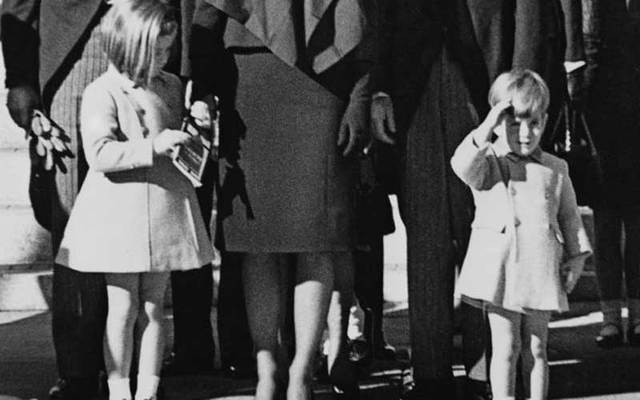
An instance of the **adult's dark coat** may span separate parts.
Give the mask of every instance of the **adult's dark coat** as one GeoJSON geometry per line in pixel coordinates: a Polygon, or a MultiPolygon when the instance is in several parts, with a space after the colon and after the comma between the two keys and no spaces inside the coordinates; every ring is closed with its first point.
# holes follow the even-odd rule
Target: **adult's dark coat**
{"type": "MultiPolygon", "coordinates": [[[[400,95],[419,96],[423,89],[431,66],[445,45],[461,66],[475,106],[481,115],[488,110],[486,95],[490,84],[500,73],[515,67],[528,68],[539,72],[549,85],[553,94],[553,105],[560,104],[566,91],[563,65],[563,61],[577,61],[585,59],[582,43],[581,9],[580,0],[382,0],[377,63],[372,74],[372,92],[383,91],[393,96],[400,95]]],[[[399,110],[401,132],[415,110],[399,110]]]]}
{"type": "MultiPolygon", "coordinates": [[[[452,265],[463,256],[472,212],[472,205],[468,191],[451,172],[448,161],[458,143],[478,123],[488,110],[487,95],[490,84],[497,75],[514,67],[530,68],[539,72],[549,84],[552,94],[552,113],[559,108],[566,92],[564,60],[582,60],[580,0],[381,0],[376,61],[371,80],[372,92],[384,92],[392,97],[396,117],[398,150],[400,162],[396,169],[401,214],[407,228],[409,297],[414,378],[437,391],[443,381],[450,380],[452,320],[453,274],[452,265]]],[[[480,327],[470,329],[477,335],[480,327]]]]}

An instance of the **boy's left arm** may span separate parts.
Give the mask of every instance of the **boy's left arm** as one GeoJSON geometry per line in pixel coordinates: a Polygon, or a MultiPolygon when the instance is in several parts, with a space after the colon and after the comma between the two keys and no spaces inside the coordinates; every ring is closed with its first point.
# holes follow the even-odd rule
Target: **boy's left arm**
{"type": "Polygon", "coordinates": [[[581,274],[586,260],[592,253],[592,248],[582,221],[578,207],[575,192],[569,176],[568,164],[562,160],[561,176],[562,174],[562,184],[558,217],[559,224],[564,240],[564,245],[566,256],[561,268],[561,273],[566,277],[565,284],[568,293],[572,290],[581,274]]]}

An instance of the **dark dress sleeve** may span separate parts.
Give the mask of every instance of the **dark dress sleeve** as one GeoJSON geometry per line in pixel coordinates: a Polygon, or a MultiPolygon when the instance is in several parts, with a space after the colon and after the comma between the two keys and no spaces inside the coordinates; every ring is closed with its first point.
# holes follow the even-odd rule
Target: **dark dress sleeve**
{"type": "Polygon", "coordinates": [[[582,9],[581,0],[562,0],[562,7],[564,18],[564,23],[566,39],[565,61],[578,61],[585,60],[585,56],[583,38],[582,9]]]}
{"type": "Polygon", "coordinates": [[[7,88],[26,85],[38,89],[38,49],[39,41],[37,28],[40,0],[3,0],[0,19],[0,37],[6,71],[6,79],[5,83],[7,88]]]}
{"type": "Polygon", "coordinates": [[[371,46],[373,65],[371,71],[370,87],[372,93],[383,92],[390,94],[391,64],[393,57],[393,48],[392,43],[393,39],[398,5],[395,0],[377,0],[376,8],[372,20],[372,27],[371,46]]]}

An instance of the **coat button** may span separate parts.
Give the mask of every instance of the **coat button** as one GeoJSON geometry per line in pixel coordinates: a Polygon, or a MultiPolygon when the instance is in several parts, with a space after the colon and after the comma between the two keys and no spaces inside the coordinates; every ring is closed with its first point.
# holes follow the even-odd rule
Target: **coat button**
{"type": "Polygon", "coordinates": [[[519,227],[521,225],[521,221],[517,218],[515,218],[514,221],[514,225],[515,227],[519,227]]]}
{"type": "Polygon", "coordinates": [[[547,199],[551,197],[551,194],[549,192],[545,192],[545,198],[547,199]]]}
{"type": "Polygon", "coordinates": [[[511,186],[510,191],[511,195],[514,196],[516,195],[516,189],[512,187],[511,186]]]}

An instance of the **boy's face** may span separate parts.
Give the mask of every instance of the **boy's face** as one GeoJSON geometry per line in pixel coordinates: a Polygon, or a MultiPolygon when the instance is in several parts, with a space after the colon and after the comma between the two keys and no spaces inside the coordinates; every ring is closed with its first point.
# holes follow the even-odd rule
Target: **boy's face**
{"type": "Polygon", "coordinates": [[[513,112],[507,112],[500,125],[496,128],[496,132],[500,139],[505,141],[511,151],[522,156],[527,156],[533,153],[537,149],[547,121],[547,114],[539,110],[535,110],[530,113],[526,113],[521,116],[513,112]]]}

